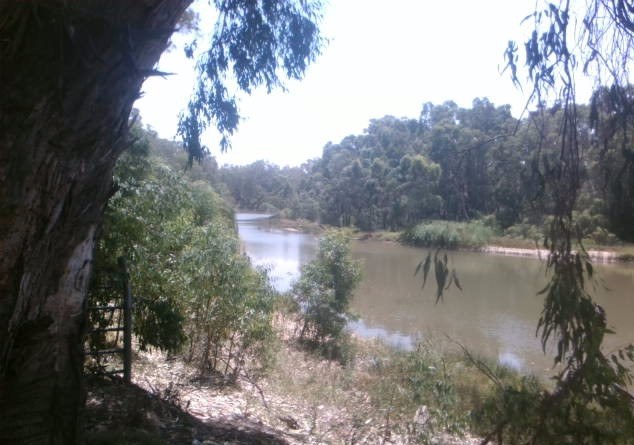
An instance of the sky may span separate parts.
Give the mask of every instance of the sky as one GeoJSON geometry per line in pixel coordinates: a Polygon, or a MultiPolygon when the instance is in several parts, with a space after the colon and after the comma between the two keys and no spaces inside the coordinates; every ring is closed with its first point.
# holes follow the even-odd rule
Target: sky
{"type": "MultiPolygon", "coordinates": [[[[337,143],[347,135],[362,133],[371,119],[388,115],[417,119],[424,102],[441,103],[449,99],[464,107],[469,107],[475,97],[487,97],[496,105],[510,104],[514,115],[519,116],[525,105],[526,95],[511,83],[509,74],[501,72],[504,65],[503,53],[510,38],[522,42],[529,31],[521,22],[535,7],[535,0],[331,0],[325,4],[320,30],[328,42],[321,55],[308,69],[302,81],[286,81],[286,91],[277,90],[268,95],[262,89],[240,99],[239,105],[243,119],[237,132],[232,139],[232,149],[226,154],[219,153],[217,133],[208,131],[203,140],[220,164],[244,165],[260,159],[280,165],[299,165],[306,160],[320,156],[327,142],[337,143]]],[[[155,77],[147,80],[143,87],[144,96],[134,104],[141,111],[142,121],[168,140],[175,137],[179,112],[185,108],[195,82],[195,72],[191,62],[186,59],[181,46],[192,37],[178,35],[175,39],[176,48],[164,54],[158,66],[158,70],[175,73],[167,78],[155,77]]],[[[202,17],[210,21],[209,14],[202,17]]]]}

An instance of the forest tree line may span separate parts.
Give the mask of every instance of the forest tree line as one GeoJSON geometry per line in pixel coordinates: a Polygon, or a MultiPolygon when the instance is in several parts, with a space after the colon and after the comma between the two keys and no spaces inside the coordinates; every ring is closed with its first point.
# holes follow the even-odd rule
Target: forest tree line
{"type": "MultiPolygon", "coordinates": [[[[450,101],[437,105],[425,102],[418,119],[397,118],[389,116],[372,120],[362,135],[348,135],[338,143],[329,143],[324,147],[322,157],[310,160],[298,167],[280,167],[261,160],[246,166],[227,166],[218,170],[218,179],[225,187],[237,208],[278,213],[293,218],[304,218],[336,226],[355,226],[363,230],[402,230],[427,220],[469,221],[481,218],[500,229],[521,233],[523,227],[541,227],[553,210],[554,201],[546,188],[547,176],[556,173],[562,112],[557,106],[539,109],[520,119],[514,118],[508,105],[497,106],[485,98],[473,100],[471,108],[462,108],[450,101]]],[[[633,105],[632,92],[606,88],[594,93],[590,105],[579,105],[580,139],[583,159],[582,183],[577,206],[576,219],[583,236],[605,244],[617,239],[634,241],[634,155],[631,114],[619,112],[633,105]],[[623,128],[621,119],[630,119],[623,128]]]]}

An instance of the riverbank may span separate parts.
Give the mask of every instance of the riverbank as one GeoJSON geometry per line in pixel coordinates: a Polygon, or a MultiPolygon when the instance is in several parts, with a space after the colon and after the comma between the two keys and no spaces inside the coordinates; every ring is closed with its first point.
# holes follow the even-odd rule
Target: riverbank
{"type": "MultiPolygon", "coordinates": [[[[89,439],[116,434],[120,437],[151,437],[152,441],[122,442],[103,440],[101,444],[128,443],[189,445],[193,443],[209,445],[262,444],[377,444],[442,443],[448,445],[475,445],[482,440],[469,433],[475,417],[492,393],[494,385],[463,355],[458,346],[441,339],[420,344],[415,351],[397,351],[377,342],[351,338],[355,359],[347,367],[305,351],[297,345],[296,322],[291,314],[277,314],[275,325],[279,340],[276,364],[261,377],[241,375],[236,382],[229,383],[210,375],[201,376],[198,370],[180,360],[158,353],[140,352],[136,357],[133,375],[134,387],[126,390],[121,382],[109,388],[102,384],[89,384],[88,405],[89,439]],[[105,398],[111,401],[114,412],[105,412],[105,398]]],[[[499,377],[512,384],[518,377],[506,369],[491,365],[499,377]]]]}
{"type": "MultiPolygon", "coordinates": [[[[493,236],[488,244],[478,247],[457,245],[456,250],[478,251],[485,254],[523,257],[546,258],[548,254],[548,250],[535,247],[535,241],[530,239],[493,236]]],[[[623,245],[611,246],[592,245],[587,251],[592,260],[601,263],[624,262],[634,262],[634,245],[624,243],[623,245]]],[[[298,220],[271,217],[270,222],[283,231],[307,233],[317,235],[333,227],[302,219],[298,220]]],[[[391,242],[402,242],[402,232],[384,231],[360,231],[350,229],[351,238],[362,241],[369,240],[391,242]]]]}
{"type": "MultiPolygon", "coordinates": [[[[487,254],[526,257],[547,258],[549,251],[545,249],[530,248],[508,247],[493,245],[489,245],[478,249],[478,251],[487,254]]],[[[600,250],[587,250],[588,255],[593,261],[601,263],[620,262],[626,262],[634,260],[634,258],[630,255],[621,255],[614,251],[600,250]]]]}
{"type": "MultiPolygon", "coordinates": [[[[495,237],[494,243],[482,247],[474,248],[458,248],[458,250],[476,251],[486,254],[495,255],[525,257],[542,258],[546,258],[549,252],[545,249],[536,248],[534,241],[518,239],[495,237]]],[[[598,247],[586,250],[592,260],[601,263],[624,262],[634,262],[634,245],[626,245],[622,246],[598,247]]],[[[355,232],[352,238],[363,241],[368,240],[390,242],[399,242],[400,232],[376,231],[378,232],[355,232]]]]}
{"type": "Polygon", "coordinates": [[[281,218],[273,215],[269,220],[277,227],[282,230],[290,232],[298,232],[318,235],[329,229],[329,227],[310,220],[302,219],[293,219],[281,218]]]}

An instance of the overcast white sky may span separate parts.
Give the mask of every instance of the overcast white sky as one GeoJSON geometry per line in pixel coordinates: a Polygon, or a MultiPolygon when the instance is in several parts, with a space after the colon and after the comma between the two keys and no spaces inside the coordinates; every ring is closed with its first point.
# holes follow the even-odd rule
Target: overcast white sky
{"type": "MultiPolygon", "coordinates": [[[[440,103],[451,100],[467,108],[475,97],[487,97],[497,105],[511,104],[513,113],[518,116],[525,102],[524,94],[514,87],[507,73],[501,74],[504,50],[509,39],[523,40],[528,31],[519,22],[535,8],[535,0],[331,0],[325,5],[321,30],[330,41],[319,58],[308,70],[304,79],[298,82],[287,82],[288,92],[278,91],[268,95],[262,90],[240,101],[243,122],[233,140],[233,149],[227,154],[219,154],[216,135],[208,134],[205,141],[221,164],[244,164],[263,159],[281,165],[297,165],[308,159],[320,156],[327,141],[338,142],[348,134],[361,134],[371,119],[388,115],[417,118],[424,102],[440,103]]],[[[193,68],[180,48],[162,56],[159,69],[177,74],[166,79],[152,78],[143,85],[144,97],[135,103],[145,121],[163,137],[171,139],[175,136],[178,114],[185,106],[194,84],[193,68]]]]}

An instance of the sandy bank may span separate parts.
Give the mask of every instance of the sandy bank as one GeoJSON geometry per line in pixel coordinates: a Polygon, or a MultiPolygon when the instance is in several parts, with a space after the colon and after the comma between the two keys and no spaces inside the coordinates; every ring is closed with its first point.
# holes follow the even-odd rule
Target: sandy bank
{"type": "MultiPolygon", "coordinates": [[[[545,249],[535,249],[510,247],[492,246],[485,246],[479,250],[487,254],[528,257],[547,258],[549,251],[545,249]]],[[[621,261],[619,255],[615,252],[608,251],[588,250],[588,254],[593,261],[603,263],[607,263],[621,261]]]]}

